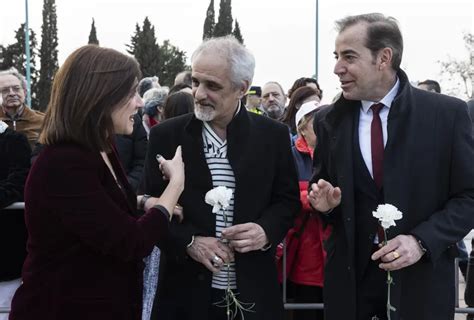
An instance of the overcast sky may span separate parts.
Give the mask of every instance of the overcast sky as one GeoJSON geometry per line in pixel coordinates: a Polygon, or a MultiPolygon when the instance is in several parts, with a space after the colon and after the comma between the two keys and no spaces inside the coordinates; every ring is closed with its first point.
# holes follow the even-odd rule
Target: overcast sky
{"type": "MultiPolygon", "coordinates": [[[[398,19],[404,36],[405,46],[402,64],[411,81],[419,81],[428,78],[439,79],[440,66],[437,61],[446,60],[448,56],[467,60],[467,51],[464,47],[463,32],[474,32],[474,0],[376,0],[368,1],[319,0],[319,67],[318,78],[325,95],[325,100],[329,100],[338,92],[338,80],[332,72],[334,64],[333,52],[335,36],[334,21],[347,15],[371,12],[380,12],[398,19]]],[[[100,45],[114,48],[124,52],[137,23],[141,24],[147,15],[155,27],[159,44],[167,39],[190,55],[201,41],[203,24],[209,0],[56,0],[58,21],[59,55],[60,64],[75,49],[87,43],[92,17],[95,21],[100,45]]],[[[268,81],[279,81],[287,91],[294,80],[303,76],[312,76],[315,72],[315,42],[316,0],[233,0],[232,5],[233,18],[239,21],[245,44],[255,55],[257,64],[254,80],[254,85],[262,85],[268,81]]],[[[0,12],[0,44],[7,45],[14,41],[14,32],[25,19],[24,0],[0,0],[3,8],[0,12]]],[[[30,26],[40,37],[42,20],[42,0],[29,0],[30,26]]],[[[215,0],[216,20],[218,13],[220,0],[215,0]]]]}

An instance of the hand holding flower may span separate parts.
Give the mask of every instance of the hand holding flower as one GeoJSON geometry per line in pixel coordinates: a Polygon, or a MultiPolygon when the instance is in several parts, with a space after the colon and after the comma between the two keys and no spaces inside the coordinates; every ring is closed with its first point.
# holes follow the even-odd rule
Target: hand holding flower
{"type": "MultiPolygon", "coordinates": [[[[378,219],[380,224],[383,229],[384,239],[382,248],[372,255],[372,259],[375,260],[382,257],[386,261],[390,261],[390,263],[396,263],[400,257],[399,248],[394,240],[388,241],[387,233],[387,229],[392,226],[396,226],[395,220],[399,220],[402,219],[403,215],[396,207],[390,204],[380,204],[375,211],[372,212],[373,216],[378,219]],[[386,253],[382,255],[381,251],[386,253]],[[389,245],[390,242],[393,243],[389,245]]],[[[387,304],[386,309],[387,315],[387,319],[391,320],[391,312],[395,312],[396,308],[391,303],[391,286],[395,284],[390,270],[387,270],[387,304]]]]}
{"type": "Polygon", "coordinates": [[[383,263],[379,265],[380,268],[388,271],[398,270],[404,268],[413,264],[420,260],[424,253],[421,249],[415,237],[411,235],[399,235],[388,241],[387,244],[377,251],[372,256],[372,260],[381,259],[383,263]],[[394,258],[394,252],[397,252],[398,258],[394,258]]]}
{"type": "Polygon", "coordinates": [[[223,243],[219,239],[212,237],[195,236],[193,244],[188,248],[187,247],[187,252],[190,257],[196,261],[203,264],[209,270],[214,273],[218,272],[223,265],[234,261],[234,256],[233,252],[229,246],[223,243]],[[220,260],[218,263],[214,264],[214,257],[217,256],[220,260]]]}
{"type": "Polygon", "coordinates": [[[243,223],[245,224],[240,224],[229,227],[222,230],[222,238],[230,241],[230,246],[238,252],[243,253],[251,251],[258,250],[262,249],[268,242],[268,238],[265,233],[265,232],[261,226],[255,223],[243,223]]]}

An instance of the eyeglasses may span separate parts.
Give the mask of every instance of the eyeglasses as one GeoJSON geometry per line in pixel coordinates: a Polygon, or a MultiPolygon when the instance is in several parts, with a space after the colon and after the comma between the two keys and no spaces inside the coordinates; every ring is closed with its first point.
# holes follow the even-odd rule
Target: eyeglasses
{"type": "Polygon", "coordinates": [[[0,92],[2,95],[6,95],[10,93],[10,91],[13,91],[13,93],[19,93],[22,88],[18,85],[14,85],[16,86],[12,86],[1,88],[0,87],[0,92]]]}

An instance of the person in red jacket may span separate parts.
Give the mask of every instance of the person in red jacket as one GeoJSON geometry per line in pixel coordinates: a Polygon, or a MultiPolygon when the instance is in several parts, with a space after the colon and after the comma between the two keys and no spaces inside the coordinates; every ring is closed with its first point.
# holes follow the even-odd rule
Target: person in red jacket
{"type": "MultiPolygon", "coordinates": [[[[312,158],[316,142],[316,137],[312,125],[315,111],[319,106],[319,102],[311,101],[303,104],[295,115],[295,122],[298,136],[292,149],[299,177],[300,195],[302,206],[301,212],[297,215],[294,226],[287,235],[287,242],[292,237],[297,237],[295,245],[287,246],[287,258],[291,258],[290,264],[287,263],[288,285],[290,294],[297,303],[323,303],[323,285],[325,252],[323,248],[323,239],[326,232],[319,217],[310,206],[308,199],[308,182],[311,178],[312,168],[312,158]]],[[[293,318],[299,320],[308,319],[323,319],[323,310],[296,310],[293,318]]]]}

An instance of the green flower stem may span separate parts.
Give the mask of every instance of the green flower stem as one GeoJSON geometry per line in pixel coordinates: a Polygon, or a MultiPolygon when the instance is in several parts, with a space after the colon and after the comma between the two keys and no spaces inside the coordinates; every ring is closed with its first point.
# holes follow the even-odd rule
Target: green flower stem
{"type": "MultiPolygon", "coordinates": [[[[394,284],[392,276],[390,271],[387,271],[387,317],[388,320],[391,320],[391,311],[396,311],[396,309],[393,305],[392,307],[390,300],[391,294],[390,295],[391,289],[391,285],[394,284]]],[[[387,229],[383,228],[384,234],[384,240],[383,244],[386,245],[387,245],[387,235],[386,230],[387,229]]]]}
{"type": "MultiPolygon", "coordinates": [[[[227,287],[225,291],[225,295],[222,301],[215,303],[216,306],[221,307],[226,307],[226,311],[227,319],[231,320],[236,318],[239,313],[242,320],[244,320],[244,311],[249,312],[255,312],[253,309],[255,305],[254,303],[244,303],[238,300],[237,294],[233,292],[230,286],[230,264],[226,264],[223,266],[227,268],[227,287]]],[[[225,209],[222,209],[225,227],[228,227],[228,220],[225,209]]]]}

